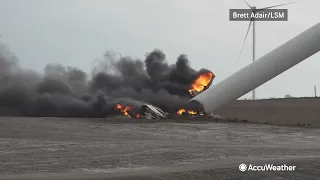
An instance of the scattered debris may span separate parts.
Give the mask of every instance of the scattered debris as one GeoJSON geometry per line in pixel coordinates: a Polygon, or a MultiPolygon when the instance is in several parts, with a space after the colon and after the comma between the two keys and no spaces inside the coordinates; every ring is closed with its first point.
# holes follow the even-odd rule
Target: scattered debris
{"type": "Polygon", "coordinates": [[[154,115],[153,117],[151,113],[145,113],[145,115],[143,117],[147,119],[153,119],[154,117],[154,115]]]}
{"type": "Polygon", "coordinates": [[[167,113],[162,110],[158,107],[148,104],[144,104],[141,108],[143,113],[145,116],[146,117],[154,119],[155,118],[167,118],[169,114],[170,113],[167,113]]]}
{"type": "Polygon", "coordinates": [[[126,117],[139,119],[140,118],[152,119],[159,118],[163,118],[163,119],[168,117],[169,113],[167,113],[162,110],[158,107],[149,104],[145,104],[141,106],[141,108],[138,113],[134,112],[132,108],[131,107],[127,105],[125,106],[119,104],[115,104],[115,109],[119,111],[126,117]]]}
{"type": "Polygon", "coordinates": [[[302,124],[298,123],[295,125],[300,126],[306,127],[312,125],[310,124],[302,124]]]}
{"type": "Polygon", "coordinates": [[[208,115],[208,116],[213,118],[216,119],[222,120],[223,119],[220,115],[211,113],[211,114],[208,115]]]}
{"type": "Polygon", "coordinates": [[[164,112],[161,108],[148,104],[146,104],[142,105],[138,113],[135,113],[131,107],[127,105],[128,106],[119,105],[121,104],[117,104],[116,103],[115,108],[116,109],[124,115],[124,117],[128,118],[145,119],[160,119],[177,118],[177,120],[197,120],[204,121],[211,120],[209,121],[230,122],[244,122],[242,123],[248,122],[247,120],[243,120],[236,117],[228,117],[224,118],[217,114],[212,113],[210,114],[206,114],[203,109],[202,106],[197,106],[197,104],[193,104],[191,107],[195,108],[193,109],[194,110],[181,108],[176,113],[170,114],[168,112],[164,112]]]}

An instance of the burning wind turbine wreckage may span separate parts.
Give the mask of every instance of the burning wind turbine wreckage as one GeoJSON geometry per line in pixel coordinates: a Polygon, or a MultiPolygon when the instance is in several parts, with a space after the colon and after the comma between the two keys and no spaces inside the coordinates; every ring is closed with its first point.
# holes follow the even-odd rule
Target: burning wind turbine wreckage
{"type": "Polygon", "coordinates": [[[155,50],[148,54],[144,61],[128,57],[121,57],[108,53],[104,55],[103,60],[95,66],[90,76],[80,69],[49,64],[44,69],[42,74],[21,67],[18,63],[18,59],[13,53],[9,51],[6,45],[0,43],[0,116],[65,117],[108,117],[121,114],[134,118],[167,118],[171,116],[212,114],[216,112],[219,108],[240,97],[282,73],[316,53],[320,50],[320,22],[262,57],[220,82],[210,86],[215,76],[211,71],[204,69],[197,71],[190,67],[189,61],[185,55],[180,55],[175,64],[168,64],[164,53],[159,50],[155,50]]]}
{"type": "Polygon", "coordinates": [[[90,75],[78,68],[70,67],[66,67],[60,64],[50,64],[44,67],[42,74],[22,67],[18,64],[18,58],[12,53],[6,45],[0,43],[0,116],[50,117],[85,117],[102,118],[118,116],[122,116],[134,118],[166,118],[174,116],[193,115],[199,115],[202,111],[195,106],[189,104],[190,99],[199,95],[208,89],[212,82],[215,76],[211,71],[204,69],[197,71],[192,68],[186,55],[179,55],[175,63],[169,64],[164,53],[157,49],[147,54],[144,60],[128,57],[124,57],[116,53],[108,51],[101,58],[96,60],[93,65],[93,70],[90,75]]]}
{"type": "MultiPolygon", "coordinates": [[[[171,113],[163,111],[160,107],[155,106],[151,104],[143,104],[140,109],[141,110],[136,111],[132,110],[131,106],[128,105],[124,106],[118,103],[115,105],[115,109],[125,116],[131,118],[144,118],[151,119],[160,118],[165,119],[174,116],[198,116],[205,115],[204,109],[197,103],[198,104],[189,103],[182,108],[180,108],[177,110],[171,111],[171,113]]],[[[210,71],[205,69],[201,69],[189,85],[189,87],[188,91],[190,98],[194,97],[205,91],[205,90],[209,88],[212,83],[212,82],[215,77],[214,73],[210,71]]]]}

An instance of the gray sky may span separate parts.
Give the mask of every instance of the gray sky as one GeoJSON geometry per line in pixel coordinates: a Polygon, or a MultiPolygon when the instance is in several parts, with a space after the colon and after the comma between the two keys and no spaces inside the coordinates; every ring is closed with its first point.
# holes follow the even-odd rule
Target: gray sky
{"type": "MultiPolygon", "coordinates": [[[[206,68],[214,72],[216,76],[214,83],[219,82],[241,68],[249,64],[252,60],[252,33],[250,33],[241,58],[237,65],[237,59],[248,24],[248,22],[229,22],[228,9],[247,8],[243,0],[0,0],[0,25],[1,41],[10,46],[11,50],[17,55],[22,66],[33,69],[40,72],[47,63],[57,63],[74,66],[90,72],[93,60],[101,56],[107,49],[127,55],[144,59],[144,55],[156,48],[163,50],[169,62],[174,63],[179,54],[186,53],[191,61],[191,66],[197,69],[206,68]]],[[[256,22],[256,53],[258,58],[315,24],[319,22],[320,12],[320,0],[310,0],[305,2],[288,6],[289,22],[256,22]]],[[[288,93],[294,96],[313,96],[313,85],[317,84],[320,90],[319,70],[320,64],[320,55],[317,54],[261,86],[257,90],[257,98],[282,97],[288,93]]],[[[248,0],[250,4],[261,7],[289,2],[291,0],[248,0]]],[[[248,98],[252,94],[244,96],[248,98]]]]}

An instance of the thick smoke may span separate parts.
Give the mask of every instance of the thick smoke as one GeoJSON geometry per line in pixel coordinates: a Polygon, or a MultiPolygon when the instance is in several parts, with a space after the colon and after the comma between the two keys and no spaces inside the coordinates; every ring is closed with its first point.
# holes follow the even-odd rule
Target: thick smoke
{"type": "Polygon", "coordinates": [[[50,64],[45,67],[42,74],[23,68],[19,66],[17,57],[7,49],[6,45],[0,44],[0,116],[40,116],[73,117],[105,117],[115,112],[114,108],[117,103],[124,105],[129,105],[136,109],[140,108],[142,104],[149,103],[163,108],[169,111],[184,107],[190,98],[188,91],[189,85],[197,76],[197,72],[189,66],[189,61],[185,55],[180,55],[175,64],[169,65],[166,61],[166,57],[164,53],[159,50],[155,50],[146,55],[145,61],[128,57],[123,57],[114,53],[108,52],[103,56],[102,60],[96,63],[91,74],[86,73],[80,69],[59,65],[50,64]]]}

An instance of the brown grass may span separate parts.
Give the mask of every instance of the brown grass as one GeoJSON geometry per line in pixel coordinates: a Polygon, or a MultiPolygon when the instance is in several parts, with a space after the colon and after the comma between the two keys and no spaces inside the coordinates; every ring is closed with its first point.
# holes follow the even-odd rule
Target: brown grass
{"type": "Polygon", "coordinates": [[[293,98],[291,99],[278,99],[254,100],[240,100],[233,102],[217,111],[218,114],[223,117],[236,117],[242,119],[248,120],[250,122],[265,123],[269,124],[284,125],[295,125],[313,127],[320,127],[320,98],[293,98]]]}

